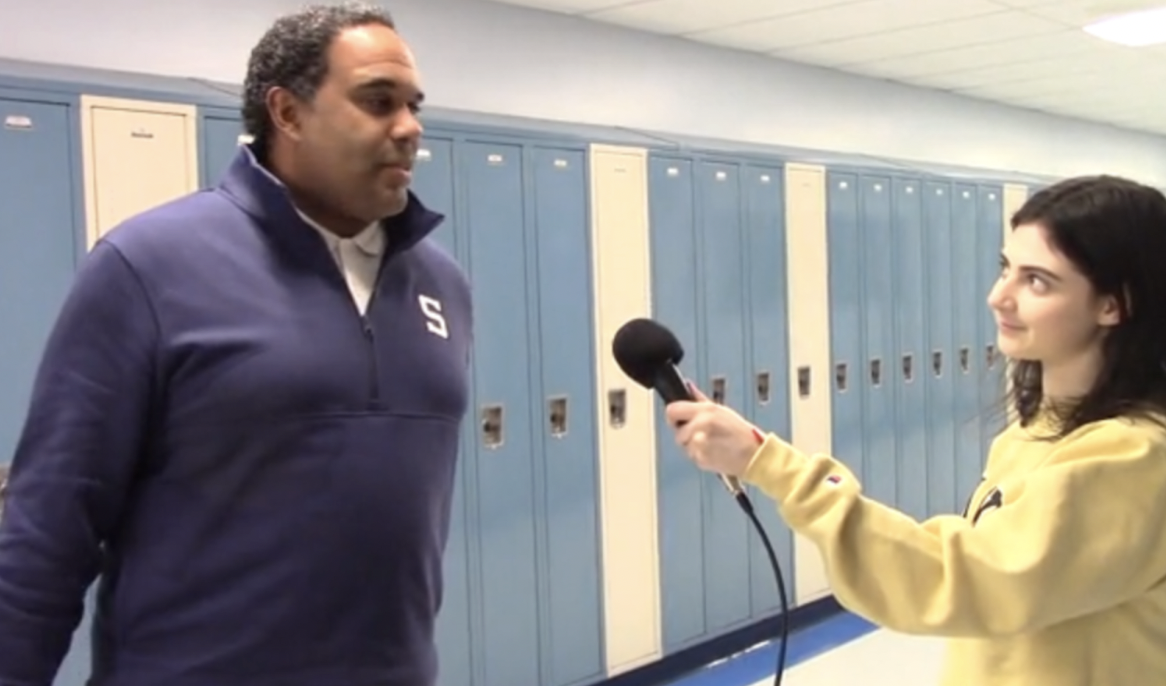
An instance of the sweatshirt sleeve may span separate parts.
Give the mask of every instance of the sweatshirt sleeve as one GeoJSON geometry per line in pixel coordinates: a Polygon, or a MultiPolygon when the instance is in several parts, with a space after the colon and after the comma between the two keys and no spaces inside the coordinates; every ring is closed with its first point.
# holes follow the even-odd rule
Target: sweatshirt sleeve
{"type": "Polygon", "coordinates": [[[14,455],[0,528],[0,683],[4,686],[50,686],[83,614],[85,592],[99,571],[101,546],[117,525],[143,443],[151,397],[157,327],[141,284],[116,247],[99,242],[83,262],[51,332],[35,380],[28,415],[14,455]]]}
{"type": "Polygon", "coordinates": [[[792,529],[810,539],[820,551],[835,597],[844,606],[882,626],[905,633],[973,637],[1005,636],[1029,632],[1128,601],[1161,581],[1166,565],[1166,457],[1157,431],[1112,419],[1081,430],[1054,449],[1045,462],[1020,480],[1002,506],[984,514],[976,525],[957,515],[936,516],[921,523],[893,509],[864,497],[857,479],[842,463],[826,455],[806,455],[770,434],[754,456],[744,478],[779,503],[780,512],[792,529]]]}

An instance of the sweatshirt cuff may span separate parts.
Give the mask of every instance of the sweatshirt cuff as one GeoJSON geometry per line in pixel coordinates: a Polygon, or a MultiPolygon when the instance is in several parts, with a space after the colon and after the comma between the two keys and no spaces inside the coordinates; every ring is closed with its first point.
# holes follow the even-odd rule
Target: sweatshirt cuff
{"type": "Polygon", "coordinates": [[[836,508],[847,509],[847,504],[860,495],[861,489],[857,479],[841,462],[822,454],[808,455],[770,432],[755,453],[742,476],[743,481],[756,487],[769,498],[775,501],[783,517],[792,528],[808,535],[815,525],[836,508]]]}
{"type": "Polygon", "coordinates": [[[750,460],[742,478],[746,482],[759,488],[765,495],[779,503],[783,502],[788,498],[798,475],[809,461],[806,455],[772,433],[765,435],[763,440],[750,460]]]}

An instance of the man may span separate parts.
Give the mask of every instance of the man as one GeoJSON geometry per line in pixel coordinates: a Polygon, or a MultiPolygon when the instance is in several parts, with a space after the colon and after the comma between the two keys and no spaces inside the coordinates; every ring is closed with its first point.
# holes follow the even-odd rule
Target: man
{"type": "Polygon", "coordinates": [[[13,467],[0,534],[0,685],[49,686],[81,616],[85,588],[100,573],[92,684],[111,686],[427,686],[437,682],[433,624],[441,599],[441,556],[446,539],[460,423],[467,406],[467,365],[471,344],[471,292],[462,271],[426,236],[442,221],[407,190],[421,129],[415,114],[422,97],[412,55],[383,11],[373,7],[315,7],[279,20],[253,51],[246,81],[244,118],[255,143],[242,149],[219,187],[140,214],[108,234],[84,261],[47,346],[13,467]]]}

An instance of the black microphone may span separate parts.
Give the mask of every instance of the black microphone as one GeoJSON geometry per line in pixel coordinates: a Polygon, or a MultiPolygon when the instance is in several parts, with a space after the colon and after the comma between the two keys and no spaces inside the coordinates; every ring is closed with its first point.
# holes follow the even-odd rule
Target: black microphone
{"type": "MultiPolygon", "coordinates": [[[[617,364],[625,374],[643,387],[655,390],[665,403],[695,399],[678,367],[684,356],[684,350],[676,336],[667,328],[650,319],[638,318],[626,322],[614,335],[612,350],[617,364]]],[[[732,476],[719,475],[721,480],[751,521],[762,541],[775,577],[781,608],[780,644],[773,684],[777,686],[781,685],[785,665],[789,630],[789,605],[782,572],[771,542],[739,480],[732,476]]]]}
{"type": "MultiPolygon", "coordinates": [[[[666,404],[678,401],[690,401],[695,399],[678,367],[684,356],[684,350],[678,339],[669,329],[650,319],[640,318],[628,321],[618,330],[613,339],[612,349],[615,360],[624,373],[643,387],[655,390],[666,404]]],[[[722,482],[732,495],[739,498],[743,492],[739,479],[733,476],[719,475],[722,482]]]]}

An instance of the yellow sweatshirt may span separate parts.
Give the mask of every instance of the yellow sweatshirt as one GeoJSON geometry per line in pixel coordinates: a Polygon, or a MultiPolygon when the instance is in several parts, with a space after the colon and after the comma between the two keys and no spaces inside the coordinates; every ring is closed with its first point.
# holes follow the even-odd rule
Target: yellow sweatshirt
{"type": "Polygon", "coordinates": [[[1166,431],[1150,422],[1116,419],[1091,424],[1058,441],[1038,440],[1032,431],[1013,424],[994,440],[984,475],[965,516],[943,515],[920,522],[863,496],[857,479],[841,462],[827,455],[807,455],[774,436],[768,435],[742,477],[774,500],[791,528],[814,542],[821,554],[833,592],[841,605],[879,625],[900,632],[951,637],[942,682],[943,686],[1155,686],[1166,684],[1166,461],[1166,431]]]}

